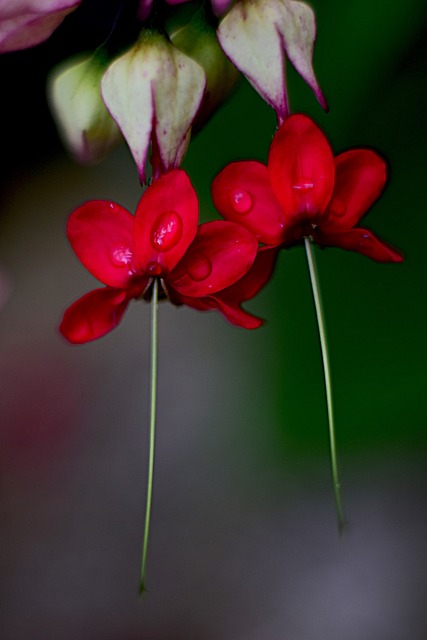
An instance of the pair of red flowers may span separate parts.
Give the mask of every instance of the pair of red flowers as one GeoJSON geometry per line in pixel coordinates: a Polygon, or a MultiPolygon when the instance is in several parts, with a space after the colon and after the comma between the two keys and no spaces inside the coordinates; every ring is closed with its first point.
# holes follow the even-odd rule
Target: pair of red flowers
{"type": "Polygon", "coordinates": [[[229,165],[214,179],[212,191],[214,204],[226,221],[209,222],[198,226],[198,203],[196,194],[185,172],[176,168],[156,180],[144,192],[134,216],[121,206],[107,201],[91,201],[71,213],[67,233],[74,250],[87,269],[106,286],[86,294],[66,310],[60,329],[69,342],[83,343],[103,336],[119,323],[131,299],[141,298],[150,299],[152,282],[158,277],[164,294],[176,305],[185,304],[199,310],[218,309],[232,323],[245,328],[256,328],[263,322],[243,310],[240,304],[257,294],[271,276],[278,249],[288,247],[308,237],[321,246],[333,246],[355,251],[381,262],[401,262],[401,254],[366,230],[355,225],[382,193],[387,177],[386,164],[376,153],[367,149],[354,149],[334,157],[328,141],[318,127],[305,115],[297,114],[289,117],[275,135],[270,148],[268,165],[253,161],[237,162],[229,165]]]}

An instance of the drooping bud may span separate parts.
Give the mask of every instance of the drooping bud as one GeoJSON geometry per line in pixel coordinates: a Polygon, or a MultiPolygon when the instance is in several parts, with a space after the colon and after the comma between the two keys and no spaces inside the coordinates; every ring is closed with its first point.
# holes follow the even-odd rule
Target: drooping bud
{"type": "Polygon", "coordinates": [[[107,60],[100,54],[89,54],[72,58],[55,68],[49,77],[48,86],[48,96],[52,113],[65,146],[77,162],[84,164],[91,164],[102,160],[112,148],[116,146],[122,139],[121,133],[115,122],[111,117],[102,99],[100,86],[102,77],[107,67],[107,60]]]}
{"type": "Polygon", "coordinates": [[[312,65],[312,59],[316,30],[314,12],[306,3],[295,0],[239,0],[221,22],[218,31],[218,37],[224,51],[239,70],[243,73],[265,101],[274,108],[280,123],[288,116],[288,105],[285,75],[285,57],[287,56],[297,71],[311,88],[322,107],[327,108],[326,102],[316,79],[312,65]]]}
{"type": "Polygon", "coordinates": [[[195,12],[189,20],[181,24],[178,16],[168,22],[166,27],[172,42],[179,50],[198,62],[205,71],[206,79],[206,88],[204,97],[192,129],[200,129],[213,113],[229,95],[234,88],[239,77],[239,73],[235,66],[229,61],[219,45],[215,29],[206,18],[205,10],[202,4],[195,12]]]}
{"type": "Polygon", "coordinates": [[[25,49],[36,45],[46,40],[61,23],[65,17],[79,5],[82,0],[45,0],[41,2],[37,0],[0,0],[0,53],[25,49]]]}
{"type": "Polygon", "coordinates": [[[145,181],[145,167],[150,141],[152,141],[152,151],[155,156],[152,161],[155,176],[172,168],[178,167],[182,160],[188,144],[190,129],[203,97],[206,82],[204,72],[200,65],[177,49],[164,37],[157,32],[144,30],[136,44],[128,51],[111,64],[101,82],[103,99],[108,109],[120,128],[129,146],[137,166],[141,181],[145,181]]]}

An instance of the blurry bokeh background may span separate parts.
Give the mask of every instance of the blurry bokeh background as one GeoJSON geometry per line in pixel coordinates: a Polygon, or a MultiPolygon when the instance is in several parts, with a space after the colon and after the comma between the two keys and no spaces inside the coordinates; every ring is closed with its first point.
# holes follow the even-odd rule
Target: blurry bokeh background
{"type": "MultiPolygon", "coordinates": [[[[59,337],[56,327],[66,306],[95,284],[69,248],[64,231],[68,214],[86,199],[111,198],[133,210],[141,194],[135,167],[124,146],[96,168],[79,168],[62,150],[46,105],[44,83],[51,66],[83,47],[97,46],[106,3],[87,0],[46,43],[32,50],[5,55],[0,59],[2,167],[0,182],[0,637],[5,640],[330,640],[424,640],[427,636],[427,423],[426,253],[427,13],[424,0],[312,1],[319,24],[314,66],[331,108],[325,115],[302,80],[289,68],[291,108],[310,114],[325,129],[337,152],[353,146],[374,146],[389,160],[391,179],[385,194],[369,214],[365,224],[406,253],[403,265],[379,265],[361,256],[332,249],[317,253],[329,337],[344,504],[349,525],[342,539],[337,533],[330,476],[325,402],[318,338],[303,248],[282,253],[274,280],[249,307],[267,319],[265,327],[251,333],[229,326],[220,316],[162,304],[160,311],[159,399],[155,487],[146,594],[140,601],[137,592],[145,497],[148,431],[149,306],[134,303],[118,329],[99,342],[72,348],[59,337]]],[[[191,144],[185,165],[200,196],[203,220],[215,218],[208,183],[229,160],[251,158],[265,161],[276,121],[272,112],[243,81],[234,95],[191,144]]]]}

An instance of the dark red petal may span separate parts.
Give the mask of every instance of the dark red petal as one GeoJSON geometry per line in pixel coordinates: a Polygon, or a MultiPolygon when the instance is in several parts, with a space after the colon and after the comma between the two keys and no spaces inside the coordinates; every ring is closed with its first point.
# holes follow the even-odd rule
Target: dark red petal
{"type": "Polygon", "coordinates": [[[378,262],[403,262],[403,256],[401,252],[385,242],[380,240],[368,230],[361,228],[357,228],[333,233],[319,231],[316,236],[316,240],[320,246],[332,246],[360,253],[378,262]]]}
{"type": "Polygon", "coordinates": [[[197,235],[187,252],[175,270],[170,274],[168,281],[181,295],[199,297],[206,296],[226,288],[233,284],[249,270],[253,263],[257,253],[258,244],[254,235],[236,223],[221,221],[215,221],[200,225],[197,235]]]}
{"type": "Polygon", "coordinates": [[[87,203],[75,210],[71,215],[68,222],[67,233],[69,239],[76,254],[85,267],[97,278],[102,282],[112,287],[125,288],[132,272],[132,229],[134,218],[128,211],[119,205],[112,202],[95,200],[87,203]]]}
{"type": "Polygon", "coordinates": [[[259,242],[269,245],[277,245],[281,243],[283,234],[284,215],[272,191],[267,166],[255,161],[230,163],[214,180],[212,186],[212,194],[214,205],[224,218],[237,223],[249,230],[256,236],[259,242]]]}
{"type": "Polygon", "coordinates": [[[342,153],[335,158],[336,175],[333,195],[327,209],[325,224],[322,228],[329,228],[337,230],[342,227],[348,229],[354,226],[378,198],[383,190],[387,177],[387,169],[385,161],[373,151],[365,149],[356,149],[342,153]]]}
{"type": "Polygon", "coordinates": [[[263,320],[245,311],[236,303],[231,304],[226,300],[224,300],[221,293],[214,295],[201,298],[194,298],[183,296],[179,298],[180,303],[200,311],[219,310],[231,324],[247,329],[255,329],[259,327],[263,324],[263,320]]]}
{"type": "Polygon", "coordinates": [[[264,247],[259,250],[254,263],[246,275],[239,280],[233,285],[213,295],[200,298],[194,298],[181,295],[174,291],[170,291],[171,301],[175,304],[184,304],[200,311],[219,310],[229,322],[237,326],[248,329],[255,329],[261,326],[264,321],[241,308],[242,303],[254,297],[268,281],[273,273],[279,248],[272,249],[264,247]]]}
{"type": "Polygon", "coordinates": [[[234,303],[240,304],[253,298],[269,281],[273,273],[280,248],[261,247],[258,251],[255,261],[249,271],[239,280],[233,285],[221,292],[221,298],[228,301],[230,305],[234,303]]]}
{"type": "Polygon", "coordinates": [[[233,285],[213,296],[215,299],[216,307],[231,323],[247,329],[253,329],[257,328],[263,324],[263,320],[252,315],[241,308],[242,303],[251,299],[258,294],[261,289],[267,284],[273,274],[279,249],[263,247],[259,250],[256,258],[250,270],[238,281],[233,285]]]}
{"type": "Polygon", "coordinates": [[[154,181],[145,191],[137,207],[134,229],[135,262],[138,268],[153,276],[158,276],[167,274],[177,265],[196,235],[198,220],[198,200],[195,192],[186,173],[181,170],[173,170],[154,181]]]}
{"type": "Polygon", "coordinates": [[[127,307],[130,300],[125,291],[107,287],[89,292],[71,305],[65,312],[60,327],[60,332],[70,343],[80,344],[100,338],[113,329],[118,325],[127,307]]]}
{"type": "Polygon", "coordinates": [[[268,167],[272,188],[276,198],[283,208],[286,222],[293,223],[301,220],[314,218],[325,211],[333,192],[335,171],[332,151],[326,137],[310,118],[302,114],[296,114],[289,117],[280,128],[274,137],[271,145],[269,154],[268,167]]]}

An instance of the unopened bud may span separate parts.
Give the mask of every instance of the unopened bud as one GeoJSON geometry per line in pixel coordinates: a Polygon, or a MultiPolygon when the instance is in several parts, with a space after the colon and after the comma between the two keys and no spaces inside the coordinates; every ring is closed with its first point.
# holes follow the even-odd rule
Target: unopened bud
{"type": "Polygon", "coordinates": [[[138,41],[132,48],[112,63],[103,77],[101,85],[103,98],[111,114],[120,128],[129,146],[137,166],[141,181],[145,181],[145,165],[150,144],[152,141],[152,163],[155,176],[180,165],[187,146],[190,129],[201,102],[205,88],[205,75],[201,66],[180,51],[165,38],[157,32],[147,29],[142,32],[138,41]]]}
{"type": "Polygon", "coordinates": [[[102,99],[100,88],[101,79],[108,65],[102,56],[88,55],[70,59],[53,70],[48,82],[48,96],[53,116],[64,144],[76,161],[85,164],[95,163],[103,159],[113,147],[123,140],[119,129],[111,117],[102,99]]]}

